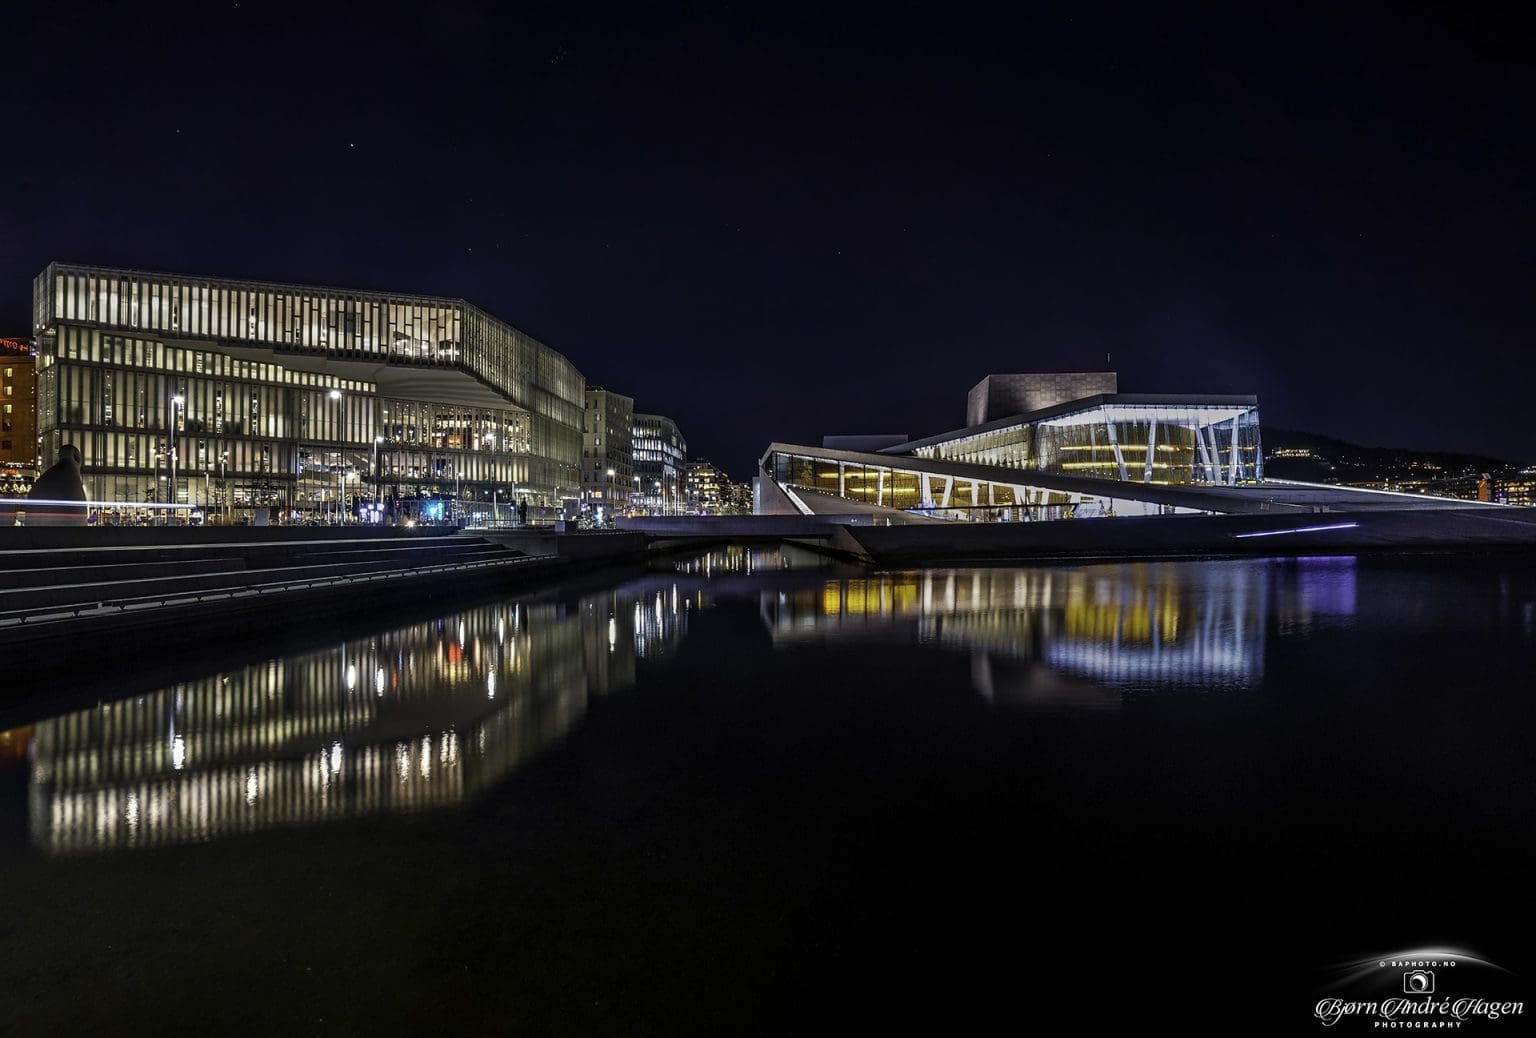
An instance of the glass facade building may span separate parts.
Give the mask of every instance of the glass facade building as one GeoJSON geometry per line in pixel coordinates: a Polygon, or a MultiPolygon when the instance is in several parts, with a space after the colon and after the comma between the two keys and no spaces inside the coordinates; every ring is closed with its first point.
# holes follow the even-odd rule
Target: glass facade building
{"type": "Polygon", "coordinates": [[[38,347],[38,433],[41,458],[50,465],[64,444],[79,446],[88,497],[102,501],[174,500],[188,505],[289,507],[308,512],[339,509],[364,498],[409,501],[440,495],[468,503],[525,495],[533,505],[551,507],[577,495],[585,381],[564,356],[462,300],[171,275],[54,263],[34,281],[34,332],[38,347]]]}
{"type": "Polygon", "coordinates": [[[635,509],[645,515],[683,515],[686,499],[686,467],[687,445],[676,423],[666,416],[636,413],[633,417],[632,449],[637,492],[634,504],[635,509]]]}
{"type": "Polygon", "coordinates": [[[1044,473],[1146,483],[1228,485],[1262,482],[1262,458],[1257,401],[1252,397],[1149,397],[1115,394],[1102,395],[917,441],[890,450],[894,453],[909,453],[917,457],[968,462],[1044,473]]]}

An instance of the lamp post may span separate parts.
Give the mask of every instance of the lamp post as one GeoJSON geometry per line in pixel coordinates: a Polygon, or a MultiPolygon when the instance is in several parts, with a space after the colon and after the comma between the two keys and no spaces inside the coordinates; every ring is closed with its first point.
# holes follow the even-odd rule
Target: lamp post
{"type": "Polygon", "coordinates": [[[172,506],[168,515],[168,522],[174,522],[175,516],[175,506],[177,502],[176,451],[175,441],[176,423],[176,412],[182,405],[185,399],[179,394],[175,394],[171,398],[169,433],[169,457],[170,489],[169,502],[172,506]]]}
{"type": "Polygon", "coordinates": [[[372,474],[373,478],[373,502],[377,505],[380,495],[380,478],[378,452],[380,445],[383,441],[383,437],[376,435],[373,442],[372,474]]]}
{"type": "Polygon", "coordinates": [[[224,516],[227,524],[230,517],[230,502],[227,484],[226,467],[228,456],[228,450],[220,452],[219,460],[221,481],[221,491],[224,516]]]}
{"type": "MultiPolygon", "coordinates": [[[[335,509],[335,517],[337,522],[342,521],[342,499],[344,488],[343,476],[344,462],[344,452],[338,450],[339,463],[337,467],[338,481],[338,488],[335,509]]],[[[342,392],[336,388],[331,388],[328,393],[329,399],[339,404],[342,398],[342,392]]],[[[335,421],[336,428],[333,432],[334,439],[341,440],[340,427],[341,423],[339,417],[335,421]]]]}

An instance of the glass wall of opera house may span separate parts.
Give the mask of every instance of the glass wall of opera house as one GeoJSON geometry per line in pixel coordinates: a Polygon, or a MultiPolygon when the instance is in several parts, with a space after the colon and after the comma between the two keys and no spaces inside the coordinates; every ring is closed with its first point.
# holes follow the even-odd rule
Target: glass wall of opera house
{"type": "Polygon", "coordinates": [[[514,496],[550,507],[577,493],[585,387],[583,376],[563,355],[462,300],[176,275],[53,263],[34,282],[34,329],[38,350],[39,452],[47,466],[65,443],[79,447],[87,497],[100,502],[166,501],[239,507],[278,506],[313,511],[365,499],[413,500],[438,495],[489,502],[514,496]]]}
{"type": "Polygon", "coordinates": [[[1257,397],[1157,397],[1105,394],[910,442],[900,450],[922,459],[959,461],[1046,473],[1148,483],[1233,485],[1260,482],[1262,473],[1257,397]]]}

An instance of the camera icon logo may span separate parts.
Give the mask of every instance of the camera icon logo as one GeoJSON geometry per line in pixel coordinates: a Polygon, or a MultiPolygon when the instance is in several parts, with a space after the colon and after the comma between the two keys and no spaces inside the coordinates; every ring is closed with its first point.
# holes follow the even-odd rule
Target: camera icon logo
{"type": "Polygon", "coordinates": [[[1403,973],[1403,991],[1407,994],[1433,994],[1435,990],[1435,976],[1433,971],[1425,970],[1411,970],[1403,973]]]}

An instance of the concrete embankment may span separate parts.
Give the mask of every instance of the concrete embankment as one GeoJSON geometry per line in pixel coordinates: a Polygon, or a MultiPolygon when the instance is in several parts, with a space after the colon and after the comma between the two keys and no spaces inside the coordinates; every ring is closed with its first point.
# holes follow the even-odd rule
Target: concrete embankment
{"type": "Polygon", "coordinates": [[[1465,509],[1401,510],[1299,514],[1133,517],[1014,524],[973,524],[866,526],[838,525],[831,536],[831,545],[878,565],[924,565],[1066,559],[1335,554],[1417,551],[1536,550],[1536,508],[1465,509]]]}
{"type": "Polygon", "coordinates": [[[158,650],[230,637],[259,638],[278,630],[321,629],[339,617],[429,602],[446,605],[589,569],[622,565],[644,557],[647,543],[641,535],[558,535],[521,532],[521,537],[476,535],[436,529],[274,527],[270,528],[49,528],[0,531],[0,634],[21,660],[13,675],[55,668],[72,653],[129,653],[146,644],[158,650]]]}
{"type": "Polygon", "coordinates": [[[957,563],[1012,563],[1063,559],[1196,557],[1365,553],[1403,551],[1495,551],[1536,549],[1536,509],[1484,506],[1313,512],[1300,510],[1203,516],[1122,517],[1023,523],[899,522],[889,526],[866,515],[679,517],[621,520],[625,528],[643,532],[660,543],[693,544],[771,540],[799,543],[848,559],[878,565],[943,565],[957,563]]]}

